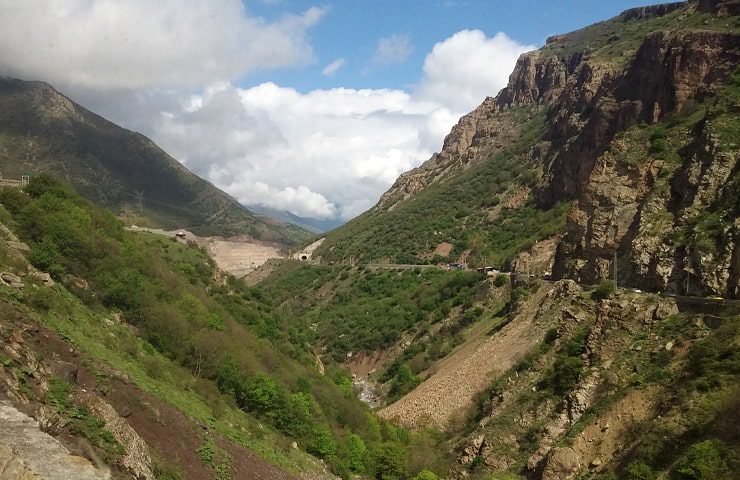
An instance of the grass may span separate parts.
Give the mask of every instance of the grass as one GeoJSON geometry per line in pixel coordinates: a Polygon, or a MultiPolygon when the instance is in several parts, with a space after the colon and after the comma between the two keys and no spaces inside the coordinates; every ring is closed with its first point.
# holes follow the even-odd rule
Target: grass
{"type": "Polygon", "coordinates": [[[116,463],[122,459],[125,454],[125,450],[110,431],[104,428],[105,422],[91,413],[88,408],[73,401],[71,397],[71,386],[60,377],[53,377],[49,383],[49,389],[46,397],[53,407],[55,412],[65,420],[66,426],[71,434],[85,438],[99,452],[103,454],[103,460],[109,464],[116,463]]]}
{"type": "MultiPolygon", "coordinates": [[[[159,354],[124,326],[116,324],[111,326],[104,322],[108,317],[108,312],[91,310],[61,286],[56,286],[52,292],[55,307],[42,315],[22,304],[22,299],[10,297],[8,289],[0,289],[0,294],[23,314],[44,324],[56,331],[71,345],[88,355],[101,365],[126,373],[135,385],[182,412],[189,418],[205,424],[236,443],[251,450],[272,463],[292,472],[312,471],[316,468],[312,460],[299,450],[279,448],[284,443],[280,436],[258,425],[256,421],[234,407],[213,388],[207,397],[202,396],[209,391],[203,388],[203,381],[196,378],[188,371],[159,354]]],[[[59,388],[52,393],[53,402],[63,411],[73,408],[65,396],[68,386],[58,382],[59,388]]],[[[97,429],[94,421],[77,422],[82,435],[97,429]]]]}
{"type": "Polygon", "coordinates": [[[687,15],[684,8],[662,16],[656,16],[638,20],[628,20],[618,17],[595,24],[568,34],[557,41],[547,45],[540,52],[544,58],[557,56],[562,57],[581,52],[587,53],[592,60],[615,67],[621,67],[634,54],[648,35],[655,32],[676,31],[737,31],[740,27],[740,20],[736,17],[720,17],[705,13],[694,13],[687,15]]]}
{"type": "Polygon", "coordinates": [[[203,445],[197,450],[203,464],[211,468],[214,472],[218,480],[230,480],[231,478],[230,471],[233,460],[227,452],[217,446],[210,435],[206,435],[203,445]]]}

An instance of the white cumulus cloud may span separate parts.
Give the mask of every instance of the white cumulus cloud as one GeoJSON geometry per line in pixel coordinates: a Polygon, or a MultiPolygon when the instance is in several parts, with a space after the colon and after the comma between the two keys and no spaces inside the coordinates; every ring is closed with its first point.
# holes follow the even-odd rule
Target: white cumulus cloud
{"type": "Polygon", "coordinates": [[[481,30],[463,30],[434,46],[432,52],[426,56],[423,68],[424,74],[419,93],[424,98],[438,102],[455,111],[467,111],[480,104],[486,96],[493,96],[506,85],[517,59],[522,53],[535,49],[534,45],[522,45],[501,32],[489,38],[481,30]]]}
{"type": "Polygon", "coordinates": [[[250,71],[308,64],[314,61],[313,49],[306,38],[306,31],[320,20],[326,10],[316,7],[310,8],[300,15],[290,15],[271,23],[249,14],[240,0],[36,0],[32,1],[0,0],[0,73],[31,79],[41,78],[59,84],[105,89],[185,86],[197,88],[208,82],[234,79],[250,71]]]}
{"type": "Polygon", "coordinates": [[[257,204],[289,211],[297,215],[319,218],[351,218],[370,207],[399,174],[421,163],[440,145],[443,131],[432,119],[440,116],[450,122],[443,128],[447,130],[456,118],[449,112],[438,113],[440,106],[432,102],[420,101],[402,90],[360,90],[341,88],[303,93],[270,82],[250,88],[219,84],[171,109],[151,126],[152,135],[167,150],[193,170],[209,179],[248,206],[257,204]]]}
{"type": "MultiPolygon", "coordinates": [[[[401,173],[419,165],[440,148],[444,137],[460,116],[503,87],[519,53],[534,47],[519,44],[501,32],[490,38],[480,31],[462,31],[435,45],[426,58],[418,86],[410,91],[395,89],[363,89],[337,88],[302,92],[269,82],[249,87],[237,85],[249,72],[316,63],[308,33],[327,11],[316,7],[270,21],[252,15],[240,0],[47,0],[26,1],[0,0],[0,74],[49,82],[80,103],[122,125],[148,135],[176,159],[247,205],[263,205],[307,217],[350,219],[370,207],[401,173]]],[[[393,35],[379,40],[372,64],[391,65],[405,61],[413,51],[409,36],[393,35]]],[[[324,66],[322,73],[329,77],[347,64],[342,57],[324,66]]]]}

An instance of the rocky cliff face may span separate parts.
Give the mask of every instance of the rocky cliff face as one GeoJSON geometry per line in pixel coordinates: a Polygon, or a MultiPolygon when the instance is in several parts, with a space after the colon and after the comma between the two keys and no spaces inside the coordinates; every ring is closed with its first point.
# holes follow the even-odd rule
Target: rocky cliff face
{"type": "Polygon", "coordinates": [[[633,287],[698,295],[738,296],[738,207],[730,199],[737,194],[738,159],[737,132],[737,99],[733,73],[740,58],[740,28],[737,17],[739,1],[704,1],[667,4],[628,10],[615,19],[569,34],[549,38],[545,48],[521,56],[506,88],[462,119],[446,139],[442,151],[420,167],[401,176],[380,201],[377,209],[386,209],[511,145],[518,135],[515,110],[521,108],[546,109],[547,133],[526,156],[538,164],[542,176],[533,194],[541,206],[572,200],[565,231],[555,256],[554,274],[559,278],[573,278],[586,283],[597,283],[615,273],[633,287]],[[700,232],[703,214],[715,215],[723,231],[700,232]]]}
{"type": "Polygon", "coordinates": [[[434,155],[421,166],[401,175],[392,186],[380,199],[376,208],[383,209],[391,208],[395,203],[404,200],[420,192],[423,188],[477,163],[482,159],[500,150],[512,142],[516,134],[516,127],[509,118],[501,114],[495,99],[489,97],[478,107],[470,113],[462,117],[445,139],[441,152],[434,155]]]}
{"type": "MultiPolygon", "coordinates": [[[[687,142],[679,153],[681,165],[675,172],[662,161],[647,155],[646,161],[636,164],[630,156],[616,155],[606,149],[619,152],[619,143],[614,143],[615,135],[641,122],[655,124],[680,111],[687,105],[711,95],[726,82],[738,60],[737,47],[740,43],[739,35],[728,33],[661,33],[647,37],[624,73],[618,78],[606,77],[588,106],[592,111],[589,121],[572,137],[563,139],[569,146],[558,151],[546,168],[549,177],[540,192],[542,201],[551,202],[570,195],[577,198],[568,218],[567,232],[556,260],[557,274],[595,283],[609,274],[612,252],[629,259],[616,266],[619,273],[636,285],[654,289],[680,291],[681,278],[693,270],[708,262],[721,272],[708,275],[695,274],[695,288],[686,290],[690,294],[716,294],[737,295],[737,281],[730,282],[731,259],[736,249],[736,228],[729,229],[717,253],[710,258],[697,258],[694,251],[675,249],[666,238],[648,247],[645,234],[654,219],[642,212],[648,201],[664,198],[664,208],[672,213],[672,221],[663,220],[668,229],[682,229],[690,219],[692,214],[709,207],[721,197],[737,165],[737,148],[722,152],[718,139],[712,137],[711,126],[704,123],[686,134],[687,142]],[[666,191],[655,191],[661,175],[670,176],[676,201],[683,203],[692,198],[693,207],[672,205],[666,191]]],[[[576,125],[558,127],[559,117],[552,122],[556,132],[566,132],[576,125]]]]}

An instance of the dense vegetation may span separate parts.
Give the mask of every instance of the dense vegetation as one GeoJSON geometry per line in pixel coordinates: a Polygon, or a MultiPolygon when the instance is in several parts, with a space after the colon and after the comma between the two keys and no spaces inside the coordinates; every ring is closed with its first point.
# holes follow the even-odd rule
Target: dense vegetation
{"type": "MultiPolygon", "coordinates": [[[[108,212],[92,206],[66,186],[47,176],[35,177],[24,192],[13,188],[0,191],[3,222],[10,224],[31,247],[29,258],[37,268],[50,272],[91,309],[120,311],[125,321],[136,326],[146,341],[143,348],[157,351],[199,377],[210,380],[240,408],[289,437],[295,438],[303,449],[329,462],[335,472],[346,478],[352,472],[374,475],[378,478],[407,478],[426,466],[438,469],[443,459],[435,446],[440,439],[429,433],[412,434],[374,417],[341,383],[347,376],[334,367],[326,377],[317,374],[300,328],[291,329],[283,326],[293,320],[270,312],[259,290],[219,280],[211,261],[199,249],[159,237],[129,233],[108,212]],[[278,349],[270,340],[289,339],[278,349]],[[415,454],[426,451],[420,464],[415,454]]],[[[69,309],[68,301],[43,288],[27,296],[24,300],[51,319],[69,309]]],[[[135,353],[141,348],[129,342],[114,347],[135,353]]],[[[161,363],[150,359],[144,369],[156,371],[161,363]]]]}
{"type": "Polygon", "coordinates": [[[475,299],[485,295],[484,275],[474,272],[460,271],[446,272],[435,268],[402,270],[376,269],[365,267],[354,268],[347,266],[315,266],[295,263],[285,264],[255,289],[269,299],[274,307],[301,320],[300,324],[309,327],[315,334],[315,343],[322,345],[337,362],[344,361],[348,353],[371,352],[393,346],[406,332],[422,333],[433,325],[447,318],[454,309],[466,311],[472,308],[475,299]]]}

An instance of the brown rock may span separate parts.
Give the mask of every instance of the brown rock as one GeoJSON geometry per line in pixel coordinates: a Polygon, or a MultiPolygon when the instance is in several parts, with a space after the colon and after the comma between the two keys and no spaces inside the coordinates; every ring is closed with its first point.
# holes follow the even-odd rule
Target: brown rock
{"type": "Polygon", "coordinates": [[[556,448],[551,451],[547,458],[541,479],[543,480],[568,480],[574,477],[580,468],[580,464],[576,453],[569,447],[563,448],[556,448]]]}
{"type": "Polygon", "coordinates": [[[22,242],[14,241],[8,241],[7,243],[9,247],[22,252],[28,252],[30,251],[30,247],[26,244],[22,242]]]}

